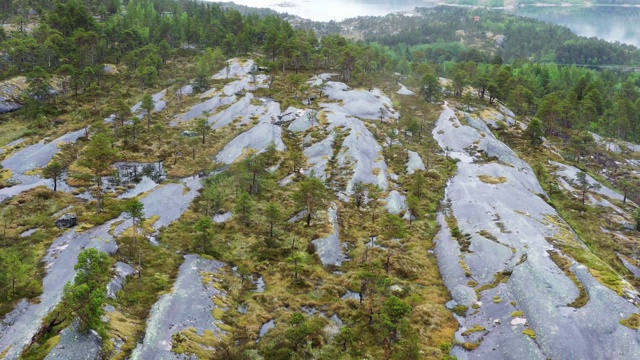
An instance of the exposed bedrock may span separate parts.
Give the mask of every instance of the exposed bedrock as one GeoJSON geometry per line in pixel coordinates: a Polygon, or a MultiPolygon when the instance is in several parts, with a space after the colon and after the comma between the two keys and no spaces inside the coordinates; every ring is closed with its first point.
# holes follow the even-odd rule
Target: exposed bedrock
{"type": "Polygon", "coordinates": [[[456,311],[467,316],[458,316],[461,326],[456,338],[466,346],[454,346],[453,354],[463,359],[640,359],[640,337],[637,332],[620,324],[620,320],[638,311],[636,307],[597,280],[584,265],[574,264],[571,270],[577,277],[572,281],[548,254],[552,250],[563,253],[552,244],[568,245],[587,251],[586,247],[541,195],[543,191],[530,167],[505,145],[496,139],[482,122],[466,116],[468,126],[461,123],[452,109],[446,106],[433,132],[434,137],[450,156],[460,159],[457,175],[452,178],[447,186],[445,203],[449,208],[437,218],[443,227],[437,237],[436,252],[442,276],[455,301],[450,307],[461,305],[456,311]],[[589,295],[585,306],[568,306],[582,295],[576,284],[581,284],[589,295]]]}

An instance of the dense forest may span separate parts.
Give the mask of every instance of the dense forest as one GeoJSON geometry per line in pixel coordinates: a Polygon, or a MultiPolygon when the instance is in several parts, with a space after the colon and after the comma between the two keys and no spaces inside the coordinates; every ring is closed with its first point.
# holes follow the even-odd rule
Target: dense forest
{"type": "Polygon", "coordinates": [[[478,88],[480,97],[493,93],[498,100],[514,106],[516,111],[523,115],[537,115],[543,122],[548,133],[563,133],[571,127],[638,142],[637,87],[640,83],[640,76],[627,68],[640,62],[640,50],[630,45],[614,44],[595,38],[579,37],[566,28],[532,19],[512,16],[489,10],[439,7],[432,9],[422,9],[422,17],[389,15],[385,17],[364,17],[333,24],[312,24],[313,29],[322,34],[360,32],[372,47],[390,56],[389,68],[406,75],[412,74],[422,79],[424,69],[428,68],[436,74],[454,80],[452,93],[461,94],[461,89],[468,85],[478,88]],[[479,16],[479,21],[474,21],[473,16],[479,16]]]}
{"type": "Polygon", "coordinates": [[[512,62],[518,59],[525,59],[536,62],[551,62],[568,65],[637,65],[640,61],[640,51],[632,45],[615,44],[595,38],[579,37],[567,28],[533,19],[509,15],[501,12],[483,9],[469,9],[453,7],[437,7],[435,8],[419,8],[420,17],[391,15],[384,17],[362,17],[332,24],[317,24],[313,27],[321,34],[341,33],[343,27],[360,34],[364,39],[388,45],[402,44],[411,45],[432,45],[437,52],[429,54],[436,60],[448,60],[462,49],[467,48],[491,52],[502,56],[506,62],[512,62]],[[452,44],[450,51],[443,51],[444,44],[452,44]],[[531,34],[536,34],[532,39],[531,34]]]}
{"type": "MultiPolygon", "coordinates": [[[[58,332],[79,317],[82,330],[95,329],[105,340],[115,333],[127,339],[119,354],[130,354],[144,333],[143,325],[156,298],[170,289],[185,251],[234,264],[236,274],[228,276],[225,291],[248,303],[264,305],[263,309],[243,318],[239,310],[215,315],[229,324],[229,337],[218,343],[205,335],[182,334],[173,339],[182,353],[193,353],[193,339],[214,342],[220,359],[289,358],[360,358],[368,356],[402,359],[417,359],[422,345],[427,344],[429,357],[448,359],[454,327],[450,313],[432,303],[446,298],[436,265],[423,243],[437,232],[434,213],[444,195],[444,185],[456,168],[456,162],[437,153],[436,146],[423,136],[436,111],[434,104],[446,96],[470,107],[479,104],[509,106],[518,119],[530,118],[532,144],[546,137],[559,141],[578,162],[594,143],[586,131],[630,141],[640,142],[640,74],[621,67],[591,68],[583,65],[639,65],[640,51],[634,47],[578,37],[565,28],[488,11],[441,7],[422,11],[419,17],[360,18],[340,24],[306,24],[298,29],[281,17],[240,11],[219,4],[185,0],[0,1],[0,73],[3,84],[26,82],[21,110],[1,115],[4,144],[19,138],[39,139],[77,130],[84,134],[78,144],[62,144],[60,154],[40,172],[43,177],[54,181],[54,190],[35,189],[1,205],[0,215],[3,231],[0,260],[7,270],[0,275],[0,314],[4,315],[22,298],[35,299],[43,292],[44,248],[64,232],[54,227],[50,217],[71,205],[77,206],[82,230],[103,225],[123,213],[134,229],[121,234],[117,259],[134,265],[140,272],[112,303],[124,311],[120,322],[132,321],[130,328],[101,322],[104,288],[113,261],[98,251],[83,252],[76,269],[80,275],[65,287],[62,302],[49,314],[23,356],[40,360],[50,350],[58,332]],[[197,101],[182,94],[187,87],[203,97],[213,87],[224,87],[229,81],[230,57],[257,58],[251,78],[269,73],[269,85],[256,91],[262,98],[279,101],[285,107],[320,95],[304,80],[327,70],[355,89],[396,88],[399,80],[419,91],[415,100],[392,100],[403,112],[394,128],[382,122],[371,130],[388,144],[383,151],[398,174],[404,172],[405,149],[394,145],[399,136],[426,158],[428,170],[404,175],[399,182],[407,190],[408,222],[364,200],[381,196],[378,188],[360,183],[353,184],[353,199],[341,209],[340,222],[358,257],[343,268],[349,278],[335,281],[334,273],[319,266],[309,241],[327,232],[325,224],[314,220],[318,208],[329,207],[334,196],[329,189],[345,190],[347,186],[337,171],[326,183],[314,177],[294,176],[295,191],[277,186],[277,181],[291,168],[295,176],[303,166],[302,139],[286,134],[287,153],[278,152],[273,142],[262,154],[248,153],[242,161],[222,167],[214,166],[212,158],[239,130],[215,130],[201,117],[191,127],[173,128],[154,108],[158,93],[171,88],[171,109],[176,115],[197,101]],[[138,240],[137,231],[152,233],[154,219],[144,219],[141,201],[121,199],[101,192],[103,178],[111,175],[111,164],[125,160],[164,163],[171,182],[198,174],[211,174],[180,221],[163,228],[156,240],[162,247],[138,240]],[[294,312],[280,328],[258,343],[252,338],[255,327],[273,313],[306,305],[332,301],[343,288],[358,290],[347,306],[335,305],[349,324],[331,338],[322,334],[327,320],[294,312]],[[270,272],[279,289],[271,294],[245,295],[255,273],[270,272]],[[96,194],[90,201],[82,201],[56,188],[66,173],[66,182],[96,194]],[[210,215],[232,209],[236,216],[228,225],[213,224],[210,215]],[[339,35],[345,25],[363,33],[364,40],[353,41],[339,35]],[[306,211],[302,225],[287,223],[285,213],[295,210],[306,211]],[[372,245],[378,235],[393,250],[384,253],[372,245]],[[23,233],[38,226],[47,230],[23,237],[23,233]],[[416,278],[436,285],[415,285],[416,278]],[[399,291],[389,291],[390,284],[401,284],[399,291]],[[138,112],[131,110],[139,99],[138,112]]],[[[332,132],[336,145],[344,142],[349,132],[342,129],[332,132]]],[[[5,168],[0,175],[3,189],[13,185],[5,168]]],[[[307,137],[315,141],[325,135],[323,130],[310,130],[307,137]]],[[[328,121],[310,112],[310,124],[328,121]]],[[[105,354],[115,352],[106,341],[105,354]]],[[[253,107],[259,99],[246,102],[253,107]]]]}

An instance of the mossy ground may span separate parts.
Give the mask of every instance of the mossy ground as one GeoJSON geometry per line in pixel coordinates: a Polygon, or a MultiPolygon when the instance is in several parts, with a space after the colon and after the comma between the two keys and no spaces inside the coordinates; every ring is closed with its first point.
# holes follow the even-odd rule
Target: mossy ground
{"type": "MultiPolygon", "coordinates": [[[[443,354],[438,349],[440,344],[450,342],[457,327],[457,323],[443,305],[450,297],[440,278],[435,257],[427,252],[433,248],[432,240],[437,230],[434,214],[442,197],[444,186],[452,168],[447,160],[434,154],[435,146],[428,140],[426,128],[422,138],[404,139],[406,147],[418,152],[423,158],[428,160],[433,182],[426,188],[420,201],[426,215],[412,223],[408,236],[399,243],[379,236],[377,244],[388,249],[368,247],[371,235],[383,233],[378,219],[385,213],[381,206],[366,206],[359,209],[352,203],[341,203],[338,208],[341,241],[348,244],[350,260],[341,267],[342,275],[334,274],[332,269],[322,267],[313,253],[312,240],[333,232],[322,213],[317,214],[308,228],[302,223],[291,226],[276,226],[276,239],[269,239],[267,226],[262,214],[268,202],[276,202],[284,211],[284,218],[289,218],[299,211],[292,198],[295,183],[287,187],[279,187],[274,183],[291,172],[288,153],[280,154],[280,168],[272,174],[266,174],[262,180],[263,192],[256,198],[255,214],[250,226],[244,225],[235,217],[225,224],[216,225],[212,244],[206,252],[223,261],[235,265],[242,276],[260,273],[267,285],[265,293],[256,293],[253,285],[227,274],[220,284],[230,299],[226,302],[246,304],[250,309],[247,314],[238,313],[232,305],[226,311],[217,310],[215,315],[231,327],[229,340],[240,340],[248,350],[255,347],[255,342],[245,340],[256,338],[261,325],[272,318],[279,324],[285,323],[292,311],[298,311],[304,306],[317,308],[327,316],[338,314],[345,324],[353,324],[354,330],[363,336],[355,354],[382,355],[376,345],[376,337],[367,329],[366,320],[370,300],[367,295],[366,307],[353,300],[340,300],[346,289],[359,290],[364,274],[369,274],[406,289],[406,297],[412,299],[413,309],[410,322],[418,331],[420,346],[438,359],[443,354]],[[301,251],[307,252],[311,259],[297,269],[299,279],[294,279],[294,266],[288,259],[291,254],[301,251]],[[390,259],[389,274],[384,271],[388,254],[390,259]]],[[[202,214],[201,202],[197,200],[181,219],[162,233],[161,240],[168,247],[190,251],[199,251],[192,225],[202,214]]],[[[384,156],[391,170],[400,176],[398,183],[406,188],[413,178],[405,173],[406,156],[403,147],[393,146],[384,149],[384,156]]],[[[431,125],[437,114],[419,98],[394,97],[394,105],[405,115],[424,116],[429,113],[431,125]]],[[[266,89],[256,92],[256,96],[271,96],[280,101],[294,95],[281,90],[276,80],[276,91],[266,89]]],[[[306,134],[285,134],[283,140],[291,150],[306,134]]],[[[236,194],[229,190],[222,209],[233,210],[236,194]]],[[[378,123],[378,133],[382,134],[399,125],[378,123]]],[[[377,294],[372,298],[374,309],[378,309],[384,296],[377,294]]],[[[269,333],[269,338],[276,338],[284,329],[278,326],[269,333]]],[[[226,171],[232,174],[242,171],[235,165],[226,171]]],[[[282,102],[284,108],[290,105],[302,106],[287,100],[282,102]]],[[[229,133],[224,136],[227,141],[237,134],[229,133]]],[[[307,132],[312,135],[320,129],[314,128],[307,132]]],[[[270,340],[266,339],[260,343],[268,344],[270,340]]]]}

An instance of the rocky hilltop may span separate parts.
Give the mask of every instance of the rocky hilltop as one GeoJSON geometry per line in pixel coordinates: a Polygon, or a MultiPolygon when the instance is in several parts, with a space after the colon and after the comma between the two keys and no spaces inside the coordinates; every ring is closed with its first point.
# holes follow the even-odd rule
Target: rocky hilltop
{"type": "MultiPolygon", "coordinates": [[[[517,139],[527,126],[504,106],[479,105],[475,110],[451,100],[434,106],[433,131],[417,134],[398,127],[402,117],[421,115],[423,101],[409,87],[394,83],[383,90],[352,88],[330,73],[306,77],[310,96],[298,96],[288,104],[264,95],[271,76],[255,73],[253,60],[231,59],[226,69],[212,76],[216,86],[197,95],[190,84],[179,89],[167,88],[153,95],[154,115],[181,137],[201,140],[195,122],[206,122],[217,138],[207,151],[216,168],[197,177],[175,177],[180,164],[117,162],[119,185],[105,186],[105,192],[116,199],[138,198],[144,206],[144,219],[153,219],[136,230],[125,212],[95,227],[70,229],[54,240],[44,257],[46,275],[39,302],[20,301],[0,322],[0,358],[16,360],[60,302],[65,284],[74,279],[77,254],[84,248],[96,248],[113,255],[130,250],[122,238],[139,235],[153,253],[168,247],[179,265],[173,278],[150,274],[134,261],[116,263],[103,322],[111,324],[108,347],[100,346],[99,336],[81,335],[72,324],[48,348],[47,359],[149,358],[206,358],[222,351],[241,328],[243,340],[255,347],[284,335],[293,312],[303,314],[330,340],[362,321],[360,313],[384,312],[381,298],[405,298],[414,293],[412,318],[423,354],[436,358],[452,355],[460,359],[640,359],[640,337],[637,330],[640,299],[633,285],[640,268],[634,254],[638,236],[632,223],[636,205],[600,181],[587,176],[591,191],[580,193],[578,170],[557,154],[540,166],[527,163],[534,156],[517,139]],[[307,246],[286,259],[264,260],[278,255],[254,252],[260,230],[243,225],[242,208],[223,202],[216,213],[206,215],[215,223],[228,258],[200,254],[198,242],[184,246],[184,238],[170,236],[183,224],[192,224],[208,180],[232,171],[249,157],[272,152],[280,154],[275,164],[266,169],[285,208],[286,227],[302,229],[275,252],[307,246]],[[617,242],[614,265],[601,258],[592,241],[572,227],[588,208],[597,209],[600,218],[608,220],[598,231],[617,242]],[[144,318],[126,317],[132,306],[125,299],[134,289],[127,284],[141,275],[154,277],[163,290],[144,318]],[[298,185],[313,176],[327,184],[330,195],[321,209],[302,209],[289,200],[298,185]],[[560,193],[568,203],[586,196],[585,207],[573,212],[555,201],[560,193]],[[415,207],[418,190],[437,200],[437,208],[415,207]],[[558,185],[553,195],[541,180],[544,169],[558,185]],[[378,265],[386,280],[373,287],[370,272],[378,265]],[[296,150],[303,158],[292,167],[288,160],[296,150]],[[394,228],[406,223],[408,235],[394,228]],[[438,346],[448,335],[454,337],[447,345],[438,346]],[[247,273],[249,261],[261,264],[247,273]]],[[[46,166],[67,145],[83,140],[84,128],[50,141],[6,147],[3,167],[11,173],[12,185],[1,190],[4,202],[54,184],[33,171],[46,166]]],[[[94,201],[94,196],[65,175],[60,189],[78,201],[94,201]]],[[[604,156],[620,156],[625,145],[599,138],[604,156]]],[[[632,154],[626,152],[630,169],[640,170],[632,154]]],[[[538,152],[553,152],[553,144],[546,142],[538,152]]],[[[138,103],[130,111],[143,117],[138,103]]],[[[57,217],[74,210],[67,207],[57,217]]],[[[105,185],[116,179],[105,177],[105,185]]],[[[113,123],[115,115],[104,120],[113,123]]]]}

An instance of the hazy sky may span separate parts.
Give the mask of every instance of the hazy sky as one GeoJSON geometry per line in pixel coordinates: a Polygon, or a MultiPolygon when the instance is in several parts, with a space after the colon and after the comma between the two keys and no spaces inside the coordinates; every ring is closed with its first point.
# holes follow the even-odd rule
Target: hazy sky
{"type": "Polygon", "coordinates": [[[407,5],[378,5],[370,3],[366,0],[262,0],[226,0],[235,2],[237,4],[254,7],[269,8],[276,11],[285,12],[317,21],[341,20],[359,16],[371,16],[384,15],[394,12],[412,10],[418,5],[427,4],[427,1],[415,0],[407,0],[402,3],[407,5]]]}

